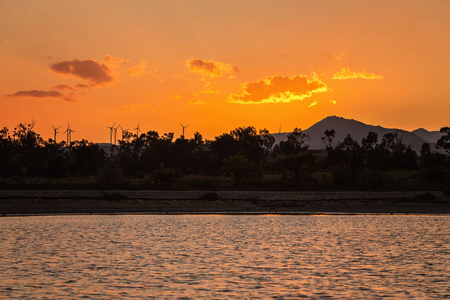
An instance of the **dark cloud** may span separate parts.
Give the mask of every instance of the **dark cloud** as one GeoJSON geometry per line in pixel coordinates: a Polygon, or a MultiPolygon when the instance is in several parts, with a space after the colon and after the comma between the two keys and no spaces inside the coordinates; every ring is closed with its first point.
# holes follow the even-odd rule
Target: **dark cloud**
{"type": "Polygon", "coordinates": [[[74,87],[79,88],[90,88],[91,86],[92,85],[78,84],[74,87]]]}
{"type": "Polygon", "coordinates": [[[61,61],[54,63],[50,65],[50,69],[55,72],[62,74],[68,75],[72,75],[86,80],[92,83],[97,84],[104,84],[113,81],[110,68],[106,65],[89,59],[87,60],[81,60],[75,59],[71,61],[61,61]]]}
{"type": "Polygon", "coordinates": [[[56,86],[55,85],[54,89],[63,90],[67,89],[68,90],[73,90],[73,87],[72,87],[68,85],[62,84],[60,84],[56,86]]]}
{"type": "Polygon", "coordinates": [[[12,94],[6,96],[13,97],[24,97],[45,98],[60,98],[66,101],[73,102],[74,102],[73,94],[62,94],[61,92],[57,91],[52,91],[34,90],[31,90],[27,91],[19,91],[13,94],[12,94]]]}
{"type": "Polygon", "coordinates": [[[243,83],[244,92],[240,95],[231,95],[228,100],[235,103],[246,104],[269,103],[290,102],[294,100],[302,100],[313,95],[315,93],[325,92],[328,90],[327,85],[315,76],[311,80],[305,75],[298,76],[298,75],[291,78],[282,76],[273,76],[266,79],[253,82],[243,83]]]}

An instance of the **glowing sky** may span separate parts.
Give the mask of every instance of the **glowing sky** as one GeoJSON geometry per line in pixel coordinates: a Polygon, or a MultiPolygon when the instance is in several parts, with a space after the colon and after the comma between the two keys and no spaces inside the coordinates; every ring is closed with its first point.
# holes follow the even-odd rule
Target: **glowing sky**
{"type": "Polygon", "coordinates": [[[157,1],[145,0],[117,1],[1,0],[0,5],[0,126],[12,128],[19,123],[36,120],[36,130],[46,138],[53,137],[51,125],[67,127],[68,121],[75,132],[72,138],[101,142],[109,141],[109,127],[115,122],[125,128],[135,128],[139,121],[142,131],[174,132],[178,137],[182,130],[180,123],[187,124],[186,136],[191,137],[196,130],[209,139],[240,126],[250,125],[275,132],[292,130],[295,126],[305,129],[329,115],[351,118],[370,124],[412,130],[422,127],[432,131],[450,125],[450,85],[448,79],[450,44],[450,0],[367,1],[303,0],[283,1],[207,0],[197,1],[171,0],[157,1]]]}

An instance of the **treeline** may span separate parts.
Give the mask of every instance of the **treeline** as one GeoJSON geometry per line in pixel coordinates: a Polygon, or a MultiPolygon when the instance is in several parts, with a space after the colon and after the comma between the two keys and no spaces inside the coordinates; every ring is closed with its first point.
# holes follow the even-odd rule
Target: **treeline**
{"type": "Polygon", "coordinates": [[[197,131],[192,139],[179,138],[175,139],[173,132],[161,135],[154,131],[149,131],[138,136],[126,131],[123,139],[107,153],[97,145],[84,140],[75,141],[68,145],[63,141],[56,143],[53,139],[45,140],[34,130],[33,124],[19,124],[12,133],[6,126],[0,132],[0,177],[9,178],[34,177],[47,177],[54,178],[95,176],[100,183],[113,186],[125,178],[147,178],[151,188],[168,187],[174,184],[184,175],[229,176],[236,186],[244,186],[264,184],[264,176],[278,174],[280,187],[298,189],[312,187],[324,178],[317,177],[317,172],[328,174],[333,185],[337,187],[351,187],[358,183],[370,188],[377,188],[383,185],[383,172],[409,170],[417,170],[425,180],[438,181],[447,181],[449,177],[450,135],[450,127],[441,128],[443,135],[437,144],[442,150],[438,152],[428,144],[422,144],[421,153],[417,154],[409,145],[405,145],[397,133],[388,133],[380,137],[374,132],[370,132],[360,143],[348,135],[342,142],[336,143],[334,129],[326,130],[322,138],[326,151],[314,151],[309,149],[307,135],[298,128],[288,135],[286,140],[276,144],[273,136],[265,129],[257,131],[254,127],[240,127],[216,137],[212,140],[206,140],[197,131]]]}

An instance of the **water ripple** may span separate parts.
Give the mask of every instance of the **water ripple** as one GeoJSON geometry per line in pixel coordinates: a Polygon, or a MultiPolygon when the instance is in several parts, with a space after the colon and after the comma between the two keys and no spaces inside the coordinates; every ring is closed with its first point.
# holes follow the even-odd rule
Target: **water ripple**
{"type": "Polygon", "coordinates": [[[261,298],[284,299],[315,298],[450,298],[450,275],[448,263],[450,259],[450,216],[271,216],[191,215],[182,216],[164,215],[145,216],[69,216],[0,218],[0,298],[39,298],[136,299],[261,298]]]}

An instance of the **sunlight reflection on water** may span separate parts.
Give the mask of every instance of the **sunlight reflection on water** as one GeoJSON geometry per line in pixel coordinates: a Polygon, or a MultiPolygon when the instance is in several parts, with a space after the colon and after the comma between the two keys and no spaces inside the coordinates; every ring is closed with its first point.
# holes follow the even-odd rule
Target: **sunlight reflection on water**
{"type": "Polygon", "coordinates": [[[15,298],[33,297],[102,299],[107,298],[270,298],[283,299],[307,297],[364,298],[395,297],[441,298],[450,296],[450,267],[450,216],[308,216],[182,215],[150,215],[146,216],[120,215],[114,216],[52,216],[0,218],[0,297],[15,298]]]}

